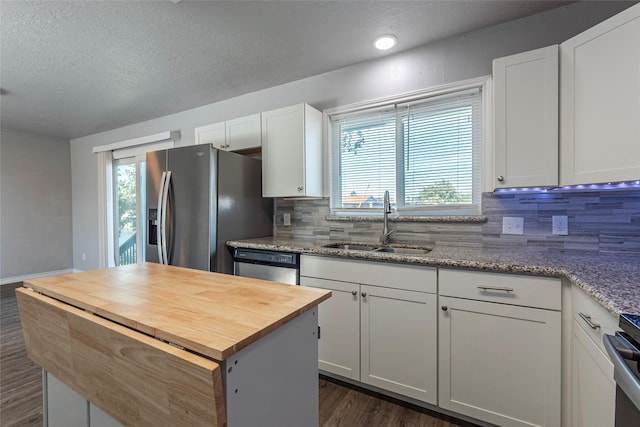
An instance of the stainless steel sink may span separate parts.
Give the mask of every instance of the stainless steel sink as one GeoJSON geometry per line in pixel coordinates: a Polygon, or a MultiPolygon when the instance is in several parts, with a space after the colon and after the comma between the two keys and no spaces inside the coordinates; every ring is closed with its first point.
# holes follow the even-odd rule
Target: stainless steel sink
{"type": "Polygon", "coordinates": [[[360,244],[338,243],[333,243],[322,246],[322,247],[352,251],[365,251],[396,254],[403,255],[423,255],[427,254],[432,250],[429,248],[422,248],[406,247],[390,245],[380,246],[360,244]]]}
{"type": "Polygon", "coordinates": [[[386,246],[375,249],[376,252],[391,253],[405,255],[422,255],[427,254],[432,250],[425,248],[413,248],[401,247],[386,246]]]}
{"type": "Polygon", "coordinates": [[[379,248],[376,246],[372,246],[357,244],[349,244],[336,243],[332,244],[327,244],[322,247],[328,248],[332,248],[344,250],[361,251],[373,251],[379,248]]]}

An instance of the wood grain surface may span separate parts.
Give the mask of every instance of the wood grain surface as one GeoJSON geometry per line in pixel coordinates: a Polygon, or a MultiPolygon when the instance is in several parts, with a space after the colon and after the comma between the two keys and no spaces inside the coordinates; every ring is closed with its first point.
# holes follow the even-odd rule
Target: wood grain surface
{"type": "Polygon", "coordinates": [[[213,361],[175,347],[30,290],[19,288],[16,292],[27,352],[32,360],[124,425],[135,426],[183,425],[188,426],[226,426],[224,398],[220,365],[213,361]]]}
{"type": "Polygon", "coordinates": [[[24,286],[144,333],[179,345],[217,360],[221,361],[269,333],[330,297],[331,293],[325,290],[280,284],[260,280],[150,263],[140,264],[50,277],[25,281],[24,286]]]}

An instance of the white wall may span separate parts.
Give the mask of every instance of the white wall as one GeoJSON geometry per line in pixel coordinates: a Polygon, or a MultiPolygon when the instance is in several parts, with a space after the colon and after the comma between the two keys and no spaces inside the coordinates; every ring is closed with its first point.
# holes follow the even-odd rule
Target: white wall
{"type": "Polygon", "coordinates": [[[9,283],[46,273],[72,269],[71,165],[70,160],[70,146],[68,140],[39,135],[3,128],[0,133],[0,283],[9,283]]]}
{"type": "Polygon", "coordinates": [[[180,130],[182,134],[180,145],[193,144],[195,127],[301,102],[305,102],[321,110],[435,86],[491,74],[491,59],[561,42],[630,6],[629,2],[578,2],[565,7],[461,36],[444,40],[402,53],[363,63],[212,104],[129,126],[72,140],[71,147],[73,194],[73,266],[82,270],[98,268],[97,217],[97,161],[92,152],[92,147],[156,133],[167,130],[180,130]]]}

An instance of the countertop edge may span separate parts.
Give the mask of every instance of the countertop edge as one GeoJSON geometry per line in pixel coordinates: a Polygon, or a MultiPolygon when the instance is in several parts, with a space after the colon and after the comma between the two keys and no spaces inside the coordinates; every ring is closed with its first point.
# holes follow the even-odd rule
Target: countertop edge
{"type": "Polygon", "coordinates": [[[616,317],[625,311],[608,296],[600,290],[600,286],[582,277],[570,268],[559,265],[544,265],[536,262],[526,265],[501,262],[475,261],[436,256],[430,254],[425,256],[409,255],[403,255],[375,252],[360,252],[320,247],[316,243],[285,239],[281,242],[272,238],[273,242],[267,242],[263,239],[251,239],[226,242],[229,247],[264,250],[271,250],[304,254],[333,256],[357,260],[384,261],[439,267],[447,267],[494,272],[520,274],[528,274],[565,279],[585,292],[596,302],[616,317]]]}

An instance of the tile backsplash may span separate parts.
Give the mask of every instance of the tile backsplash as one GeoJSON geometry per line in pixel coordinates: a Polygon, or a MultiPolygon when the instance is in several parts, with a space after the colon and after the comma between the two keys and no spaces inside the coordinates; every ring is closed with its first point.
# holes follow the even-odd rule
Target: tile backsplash
{"type": "MultiPolygon", "coordinates": [[[[391,228],[398,230],[391,237],[391,241],[399,241],[430,245],[469,246],[492,248],[519,247],[536,250],[556,250],[570,252],[617,253],[640,255],[640,190],[615,190],[611,191],[589,191],[530,193],[499,195],[491,193],[483,193],[483,215],[487,221],[479,222],[391,222],[391,228]],[[524,217],[524,235],[502,235],[502,220],[504,216],[524,217]],[[565,236],[551,234],[553,215],[568,215],[569,234],[565,236]]],[[[382,230],[382,221],[341,221],[327,220],[330,213],[329,198],[312,200],[276,200],[276,235],[283,237],[308,238],[348,241],[376,241],[382,230]],[[291,226],[282,226],[283,213],[291,213],[291,226]]]]}

